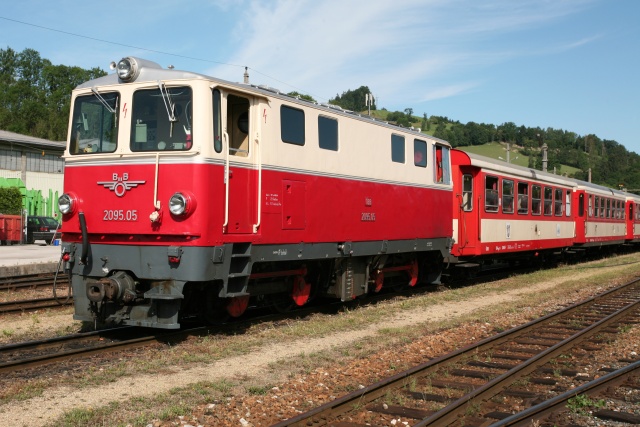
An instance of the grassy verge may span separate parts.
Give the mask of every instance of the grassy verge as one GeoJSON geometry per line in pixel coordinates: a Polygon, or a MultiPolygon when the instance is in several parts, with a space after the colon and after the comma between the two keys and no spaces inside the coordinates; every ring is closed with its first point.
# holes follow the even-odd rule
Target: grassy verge
{"type": "MultiPolygon", "coordinates": [[[[266,345],[312,339],[361,329],[371,325],[380,325],[376,334],[325,350],[301,354],[292,359],[273,361],[268,365],[274,376],[261,380],[242,378],[212,382],[201,382],[150,397],[135,397],[128,399],[126,406],[119,402],[111,402],[101,407],[90,409],[72,409],[51,425],[56,426],[122,425],[147,426],[150,420],[169,420],[189,413],[190,409],[198,405],[213,405],[233,394],[262,394],[269,389],[275,378],[283,381],[286,377],[359,358],[364,358],[379,351],[414,341],[428,334],[457,327],[466,322],[486,322],[492,329],[486,333],[492,334],[511,327],[509,314],[525,312],[527,318],[532,319],[558,308],[555,303],[570,294],[579,300],[595,290],[600,291],[640,275],[640,254],[632,254],[594,262],[514,276],[500,281],[424,295],[408,299],[400,299],[344,311],[339,315],[313,315],[303,321],[292,320],[280,325],[265,323],[254,326],[239,336],[213,336],[191,339],[178,346],[154,352],[154,357],[125,359],[111,366],[87,371],[65,379],[65,385],[73,387],[97,387],[121,378],[143,373],[169,372],[177,366],[183,369],[255,351],[266,345]],[[448,316],[440,321],[426,321],[422,324],[393,327],[385,326],[391,314],[416,313],[436,306],[501,295],[512,292],[508,304],[490,304],[472,312],[448,316]],[[553,286],[542,292],[527,293],[527,290],[543,282],[552,282],[553,286]]],[[[59,383],[59,379],[45,382],[32,390],[21,390],[23,400],[59,383]]],[[[8,403],[14,398],[5,395],[3,403],[8,403]]]]}

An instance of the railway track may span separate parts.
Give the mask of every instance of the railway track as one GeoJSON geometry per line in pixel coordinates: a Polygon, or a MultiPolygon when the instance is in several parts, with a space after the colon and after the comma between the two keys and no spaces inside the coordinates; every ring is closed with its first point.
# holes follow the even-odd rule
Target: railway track
{"type": "Polygon", "coordinates": [[[8,313],[33,311],[48,308],[55,308],[68,305],[73,303],[73,299],[69,285],[69,279],[67,275],[60,273],[56,276],[55,272],[48,274],[40,274],[13,276],[0,279],[0,292],[4,291],[7,296],[6,301],[0,302],[0,315],[8,313]],[[48,287],[53,289],[53,297],[43,297],[43,290],[48,287]],[[17,297],[23,296],[30,295],[30,297],[25,299],[14,299],[17,297]]]}
{"type": "Polygon", "coordinates": [[[0,315],[8,313],[17,312],[32,311],[47,308],[55,308],[69,305],[73,303],[73,297],[68,298],[64,297],[61,298],[51,297],[49,298],[40,298],[12,301],[0,302],[0,315]]]}
{"type": "MultiPolygon", "coordinates": [[[[605,342],[613,340],[631,324],[640,323],[640,280],[636,280],[615,289],[436,359],[363,388],[291,419],[278,423],[275,427],[306,426],[322,426],[347,427],[389,425],[392,419],[399,419],[411,426],[478,426],[491,425],[515,417],[513,408],[528,408],[553,396],[575,392],[573,383],[588,383],[590,379],[581,376],[589,352],[595,351],[605,342]]],[[[602,364],[625,365],[637,361],[625,360],[597,361],[602,364]]],[[[531,425],[532,415],[524,423],[531,425]]]]}
{"type": "Polygon", "coordinates": [[[204,331],[202,329],[159,333],[154,330],[150,335],[149,330],[135,327],[120,327],[112,329],[82,333],[48,339],[11,344],[0,347],[0,374],[4,375],[13,372],[87,356],[109,351],[114,351],[148,345],[153,342],[161,341],[166,342],[183,338],[189,335],[204,331]]]}
{"type": "MultiPolygon", "coordinates": [[[[23,289],[34,289],[42,287],[48,287],[52,285],[54,279],[55,273],[51,273],[49,274],[37,274],[6,277],[0,279],[0,291],[13,291],[23,289]]],[[[68,276],[60,272],[57,277],[57,281],[58,285],[67,286],[69,282],[68,276]]]]}
{"type": "MultiPolygon", "coordinates": [[[[609,373],[599,378],[582,385],[515,414],[493,424],[492,427],[520,426],[531,426],[533,421],[552,423],[557,426],[569,423],[558,422],[564,417],[568,407],[572,405],[572,400],[595,402],[603,398],[609,398],[619,400],[624,400],[628,390],[640,390],[640,361],[636,361],[622,368],[609,373]]],[[[598,409],[592,412],[594,417],[605,420],[636,425],[640,423],[640,415],[604,409],[598,409]]],[[[634,399],[639,403],[639,399],[634,399]]]]}

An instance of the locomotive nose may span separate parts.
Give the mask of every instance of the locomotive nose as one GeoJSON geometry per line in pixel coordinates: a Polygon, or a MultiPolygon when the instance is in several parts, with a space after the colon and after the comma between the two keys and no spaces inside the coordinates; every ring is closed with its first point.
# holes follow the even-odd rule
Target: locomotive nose
{"type": "Polygon", "coordinates": [[[135,280],[125,272],[119,272],[107,278],[103,278],[96,282],[87,283],[86,291],[87,297],[91,302],[116,301],[131,302],[135,297],[135,280]]]}

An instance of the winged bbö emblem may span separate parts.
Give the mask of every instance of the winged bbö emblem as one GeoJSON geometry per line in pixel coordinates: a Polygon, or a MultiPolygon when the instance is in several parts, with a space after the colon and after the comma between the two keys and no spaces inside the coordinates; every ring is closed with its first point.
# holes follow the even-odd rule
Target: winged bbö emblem
{"type": "Polygon", "coordinates": [[[134,181],[130,181],[129,178],[128,173],[123,173],[121,177],[117,173],[113,173],[112,178],[114,179],[111,181],[98,181],[97,184],[103,186],[108,189],[112,191],[119,197],[123,197],[127,191],[147,182],[143,180],[134,181]]]}

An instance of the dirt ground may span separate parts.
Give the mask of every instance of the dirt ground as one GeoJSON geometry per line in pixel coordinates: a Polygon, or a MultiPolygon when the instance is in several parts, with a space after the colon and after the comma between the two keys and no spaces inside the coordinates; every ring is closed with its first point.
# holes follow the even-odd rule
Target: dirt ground
{"type": "MultiPolygon", "coordinates": [[[[300,376],[291,378],[291,371],[277,369],[278,364],[302,355],[336,349],[348,349],[365,339],[384,336],[383,332],[392,329],[413,328],[471,315],[491,307],[505,307],[504,321],[515,326],[531,313],[515,313],[509,308],[534,296],[539,297],[567,281],[587,280],[591,277],[602,273],[605,268],[569,270],[554,278],[531,285],[514,287],[505,291],[495,292],[488,286],[486,291],[470,293],[430,307],[412,310],[390,309],[385,317],[349,330],[339,330],[319,336],[305,337],[291,341],[266,344],[245,354],[220,358],[209,363],[185,367],[177,366],[159,373],[127,376],[98,387],[71,388],[62,383],[43,392],[41,396],[0,406],[0,425],[8,425],[36,427],[53,423],[66,411],[76,408],[92,408],[115,402],[121,406],[133,397],[149,397],[168,392],[176,387],[186,387],[204,381],[214,382],[227,379],[237,384],[243,381],[247,383],[276,384],[268,396],[270,409],[284,416],[294,416],[297,409],[291,399],[278,399],[279,391],[290,389],[292,382],[303,381],[300,376]]],[[[265,413],[265,396],[239,396],[228,400],[227,405],[212,403],[193,409],[193,417],[177,418],[172,421],[149,420],[150,426],[181,425],[216,425],[257,426],[274,415],[265,413]],[[216,414],[214,418],[204,416],[216,414]]],[[[16,316],[0,320],[0,342],[14,341],[23,336],[45,336],[63,331],[71,332],[80,326],[71,319],[70,311],[66,310],[59,313],[16,316]]],[[[473,322],[461,326],[457,332],[451,331],[423,338],[428,343],[429,355],[421,355],[422,358],[453,349],[493,334],[491,326],[473,322]]],[[[560,300],[556,297],[544,303],[552,310],[601,291],[612,283],[596,287],[575,288],[560,300]]],[[[359,363],[347,354],[337,367],[320,366],[313,373],[316,383],[322,375],[333,377],[346,363],[359,363]]],[[[612,277],[629,277],[637,267],[611,262],[613,266],[605,269],[612,277]]],[[[336,397],[337,391],[327,389],[319,393],[317,382],[314,386],[314,403],[336,397]]],[[[630,262],[636,262],[640,257],[636,255],[630,262]]],[[[422,353],[414,349],[407,353],[422,353]]],[[[384,356],[371,354],[371,358],[384,356]]],[[[545,308],[539,304],[537,310],[545,308]]]]}

